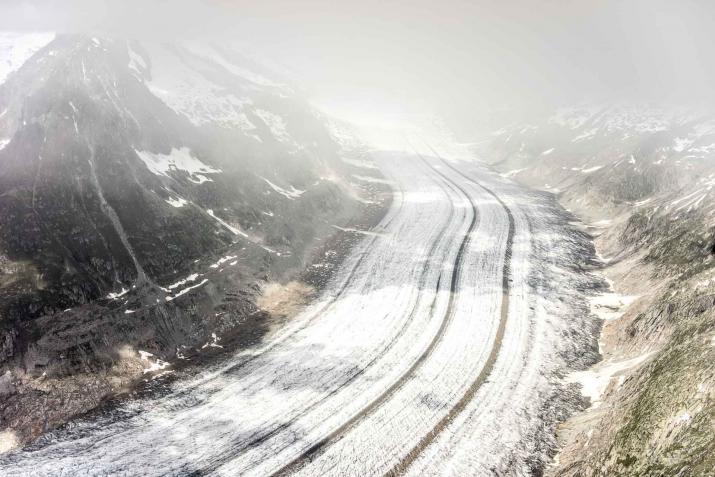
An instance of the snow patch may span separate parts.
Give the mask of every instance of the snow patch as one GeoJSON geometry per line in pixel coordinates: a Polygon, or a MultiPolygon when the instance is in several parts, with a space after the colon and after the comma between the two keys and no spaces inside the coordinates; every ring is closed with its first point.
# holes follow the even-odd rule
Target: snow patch
{"type": "Polygon", "coordinates": [[[391,184],[394,182],[384,179],[367,176],[352,174],[352,178],[353,177],[364,182],[373,183],[387,184],[391,184]]]}
{"type": "Polygon", "coordinates": [[[140,359],[149,363],[150,365],[149,367],[144,369],[143,372],[144,374],[162,370],[170,366],[170,363],[157,358],[151,353],[145,351],[139,350],[140,359]]]}
{"type": "Polygon", "coordinates": [[[604,166],[595,166],[590,168],[584,169],[582,169],[581,172],[586,174],[597,171],[598,170],[602,168],[604,166]]]}
{"type": "Polygon", "coordinates": [[[598,132],[598,128],[592,128],[577,136],[573,139],[572,138],[572,142],[577,142],[594,137],[598,132]]]}
{"type": "Polygon", "coordinates": [[[148,67],[145,61],[142,56],[137,53],[128,45],[128,53],[130,60],[128,65],[129,69],[133,72],[138,79],[142,80],[144,72],[148,71],[148,67]]]}
{"type": "Polygon", "coordinates": [[[584,166],[580,167],[572,167],[571,170],[577,172],[585,173],[586,174],[597,171],[598,170],[602,168],[604,166],[596,166],[588,168],[584,166]]]}
{"type": "Polygon", "coordinates": [[[593,223],[592,226],[598,228],[608,227],[612,222],[612,219],[604,219],[593,223]]]}
{"type": "Polygon", "coordinates": [[[10,429],[5,430],[0,432],[0,454],[8,452],[19,447],[20,442],[17,435],[14,431],[10,429]]]}
{"type": "Polygon", "coordinates": [[[358,168],[379,170],[379,167],[373,163],[368,161],[341,157],[341,161],[345,163],[358,168]]]}
{"type": "Polygon", "coordinates": [[[289,190],[283,188],[275,184],[266,178],[262,178],[274,191],[284,196],[289,199],[294,200],[300,197],[306,191],[297,189],[291,185],[289,190]]]}
{"type": "Polygon", "coordinates": [[[172,290],[186,284],[187,283],[194,281],[202,275],[195,273],[188,276],[187,277],[167,286],[164,290],[169,291],[167,290],[172,290]]]}
{"type": "Polygon", "coordinates": [[[204,284],[208,282],[208,279],[204,279],[199,283],[195,285],[191,286],[190,286],[179,291],[179,292],[172,296],[168,296],[165,298],[166,302],[169,302],[191,291],[192,290],[204,285],[204,284]]]}
{"type": "Polygon", "coordinates": [[[125,295],[129,290],[122,287],[121,291],[109,293],[106,298],[109,299],[117,299],[125,295]]]}
{"type": "Polygon", "coordinates": [[[386,234],[371,231],[367,230],[362,230],[350,227],[343,227],[333,224],[332,227],[338,230],[340,230],[346,232],[358,233],[359,234],[371,236],[383,236],[386,234]]]}
{"type": "Polygon", "coordinates": [[[180,208],[187,204],[189,202],[184,199],[179,197],[180,198],[175,199],[171,199],[165,200],[168,204],[176,208],[180,208]]]}
{"type": "Polygon", "coordinates": [[[517,175],[521,172],[526,170],[528,168],[524,168],[520,169],[516,169],[500,174],[502,177],[507,178],[511,178],[517,175]]]}
{"type": "Polygon", "coordinates": [[[630,370],[636,367],[642,363],[654,353],[651,352],[628,359],[613,361],[606,361],[598,363],[589,370],[573,372],[566,378],[566,382],[580,384],[582,388],[580,392],[591,400],[591,408],[596,408],[600,406],[603,395],[611,381],[615,377],[619,377],[626,374],[630,370]]]}
{"type": "Polygon", "coordinates": [[[236,235],[244,237],[248,237],[248,235],[244,232],[235,227],[234,227],[215,215],[212,209],[207,209],[206,212],[219,223],[225,227],[230,231],[236,235]]]}
{"type": "Polygon", "coordinates": [[[217,343],[221,340],[220,339],[215,333],[211,333],[212,339],[211,341],[204,344],[200,349],[204,349],[208,347],[217,348],[222,348],[224,347],[220,345],[217,343]]]}
{"type": "Polygon", "coordinates": [[[235,259],[239,257],[235,256],[228,255],[220,259],[216,262],[215,263],[210,265],[210,267],[215,269],[217,268],[224,263],[235,259]]]}
{"type": "Polygon", "coordinates": [[[589,299],[590,307],[591,312],[600,318],[606,320],[612,320],[620,318],[623,314],[626,307],[636,300],[640,296],[634,296],[620,295],[616,293],[607,293],[589,299]]]}
{"type": "Polygon", "coordinates": [[[214,174],[222,172],[222,171],[205,164],[191,155],[189,148],[183,147],[179,149],[173,148],[170,154],[153,153],[146,151],[135,151],[139,157],[145,164],[150,171],[156,175],[169,177],[169,172],[174,171],[181,171],[185,172],[189,175],[189,179],[196,183],[206,182],[211,180],[202,174],[214,174]]]}
{"type": "Polygon", "coordinates": [[[692,418],[691,414],[687,411],[682,412],[676,416],[675,421],[675,422],[680,424],[689,422],[692,418]]]}
{"type": "Polygon", "coordinates": [[[146,83],[153,94],[178,113],[184,116],[197,126],[212,123],[228,128],[238,128],[249,133],[256,128],[246,117],[244,110],[252,105],[251,99],[239,94],[240,87],[236,91],[241,97],[227,90],[225,85],[214,84],[205,74],[204,70],[187,63],[180,50],[157,44],[143,44],[152,59],[151,81],[146,83]]]}

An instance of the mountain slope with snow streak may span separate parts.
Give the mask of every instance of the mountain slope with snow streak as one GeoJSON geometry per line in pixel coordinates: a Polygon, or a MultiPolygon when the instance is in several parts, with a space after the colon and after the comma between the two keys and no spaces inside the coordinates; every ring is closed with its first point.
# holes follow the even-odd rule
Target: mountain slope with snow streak
{"type": "Polygon", "coordinates": [[[575,293],[564,300],[559,285],[593,287],[593,280],[577,268],[587,263],[592,252],[585,236],[569,228],[550,197],[525,191],[481,168],[437,158],[384,152],[376,161],[396,189],[391,208],[375,229],[381,233],[364,235],[316,302],[256,347],[239,353],[188,382],[174,384],[167,394],[154,400],[129,402],[108,415],[89,417],[64,430],[54,432],[35,445],[0,458],[0,466],[6,475],[22,475],[30,470],[43,475],[141,473],[145,475],[203,474],[218,475],[266,475],[286,473],[306,475],[382,475],[394,469],[422,475],[505,473],[524,474],[541,467],[554,447],[550,432],[563,412],[575,406],[557,380],[566,365],[584,366],[594,359],[593,324],[583,310],[587,306],[575,293]],[[511,422],[514,432],[504,432],[503,422],[511,422]]]}
{"type": "Polygon", "coordinates": [[[255,304],[264,284],[286,284],[300,275],[310,275],[308,290],[325,282],[332,269],[331,254],[357,239],[339,229],[373,222],[384,211],[385,185],[352,181],[353,174],[380,175],[349,163],[365,155],[337,142],[326,119],[268,69],[223,45],[142,43],[120,39],[62,35],[0,35],[0,251],[0,376],[9,383],[0,387],[0,433],[9,432],[22,444],[136,385],[146,364],[137,350],[149,352],[167,363],[203,349],[215,333],[251,336],[264,333],[269,319],[255,304]],[[166,287],[196,274],[203,278],[178,290],[166,287]]]}

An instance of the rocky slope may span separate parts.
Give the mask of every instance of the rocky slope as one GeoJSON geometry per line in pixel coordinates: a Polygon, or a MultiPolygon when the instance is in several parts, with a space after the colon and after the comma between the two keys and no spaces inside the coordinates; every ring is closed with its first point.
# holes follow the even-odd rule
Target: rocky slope
{"type": "Polygon", "coordinates": [[[602,272],[614,287],[611,293],[592,297],[592,311],[605,319],[600,343],[603,360],[588,372],[573,373],[565,378],[590,398],[591,407],[563,424],[561,432],[562,449],[549,473],[562,476],[632,475],[712,475],[715,470],[715,239],[715,117],[702,112],[661,107],[622,105],[584,105],[511,123],[475,146],[481,157],[514,180],[555,193],[563,205],[582,218],[602,257],[602,272]]]}
{"type": "Polygon", "coordinates": [[[333,237],[339,227],[379,213],[380,184],[363,179],[372,172],[359,149],[337,137],[328,121],[310,107],[278,75],[223,45],[166,45],[66,35],[0,35],[0,40],[0,250],[0,448],[23,442],[97,405],[102,399],[130,388],[144,373],[165,368],[169,361],[188,356],[228,335],[257,340],[268,326],[257,300],[263,288],[294,282],[311,263],[317,266],[302,276],[307,285],[288,287],[306,293],[328,273],[335,240],[350,241],[350,236],[333,237]]]}

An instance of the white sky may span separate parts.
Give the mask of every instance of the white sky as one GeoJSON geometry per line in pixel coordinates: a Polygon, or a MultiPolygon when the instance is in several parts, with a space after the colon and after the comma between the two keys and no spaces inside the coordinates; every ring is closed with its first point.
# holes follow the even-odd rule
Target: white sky
{"type": "Polygon", "coordinates": [[[468,117],[476,111],[530,104],[570,102],[584,97],[712,101],[715,78],[715,30],[710,23],[715,16],[715,2],[702,0],[441,0],[363,0],[359,1],[325,0],[200,1],[196,0],[64,0],[0,0],[0,29],[47,29],[65,31],[87,31],[127,37],[156,37],[171,40],[193,37],[215,37],[247,46],[258,58],[266,57],[285,66],[318,103],[368,118],[373,113],[386,123],[406,112],[432,110],[456,117],[468,117]]]}

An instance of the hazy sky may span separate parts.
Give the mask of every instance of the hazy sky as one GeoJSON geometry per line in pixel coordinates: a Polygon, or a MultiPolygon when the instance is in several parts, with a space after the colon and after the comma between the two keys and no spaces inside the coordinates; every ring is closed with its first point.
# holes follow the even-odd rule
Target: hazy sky
{"type": "Polygon", "coordinates": [[[689,0],[578,0],[470,0],[413,1],[273,0],[248,1],[150,0],[103,1],[99,0],[45,1],[0,0],[0,29],[50,29],[64,31],[87,31],[133,37],[153,36],[168,40],[195,37],[216,37],[243,44],[259,57],[267,57],[287,67],[299,83],[320,103],[356,111],[380,110],[387,117],[392,110],[425,108],[467,116],[472,111],[524,104],[568,102],[587,97],[713,101],[715,80],[714,29],[715,1],[689,0]]]}

